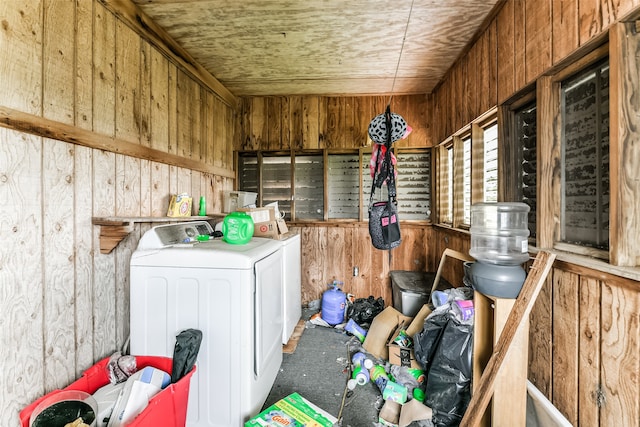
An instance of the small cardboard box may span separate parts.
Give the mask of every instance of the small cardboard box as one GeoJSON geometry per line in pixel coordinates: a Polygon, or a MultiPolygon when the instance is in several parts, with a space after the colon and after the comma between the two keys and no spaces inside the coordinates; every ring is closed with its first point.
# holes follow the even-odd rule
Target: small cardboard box
{"type": "Polygon", "coordinates": [[[185,194],[179,194],[177,195],[172,195],[169,205],[167,215],[169,217],[187,217],[192,216],[192,198],[185,194]]]}
{"type": "Polygon", "coordinates": [[[388,360],[388,342],[392,334],[400,325],[409,324],[412,318],[405,316],[394,308],[390,306],[377,315],[376,315],[372,322],[362,347],[369,353],[376,357],[386,360],[388,360]]]}
{"type": "Polygon", "coordinates": [[[404,324],[398,325],[398,326],[390,337],[387,344],[388,350],[388,362],[394,365],[404,366],[417,369],[423,369],[422,365],[415,359],[414,351],[412,347],[401,346],[394,342],[394,340],[403,328],[411,339],[424,328],[424,322],[426,318],[432,311],[426,303],[416,315],[406,329],[404,324]]]}
{"type": "Polygon", "coordinates": [[[284,234],[288,232],[288,227],[283,219],[278,219],[278,220],[255,223],[254,226],[254,237],[263,237],[276,239],[280,239],[284,234]]]}
{"type": "Polygon", "coordinates": [[[280,400],[246,422],[244,427],[263,426],[295,426],[318,427],[331,427],[339,420],[324,410],[313,404],[297,393],[293,393],[288,396],[280,400]]]}
{"type": "Polygon", "coordinates": [[[254,220],[254,224],[268,222],[276,220],[275,216],[275,212],[273,208],[265,207],[261,207],[257,208],[240,208],[236,210],[247,213],[254,220]]]}

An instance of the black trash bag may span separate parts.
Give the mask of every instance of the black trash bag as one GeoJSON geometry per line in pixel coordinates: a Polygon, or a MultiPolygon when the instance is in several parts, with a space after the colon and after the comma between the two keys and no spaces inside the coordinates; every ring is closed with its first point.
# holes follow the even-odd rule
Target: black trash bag
{"type": "Polygon", "coordinates": [[[191,371],[196,361],[202,339],[202,331],[195,329],[188,329],[179,333],[176,340],[173,357],[173,366],[171,376],[171,382],[175,383],[191,371]]]}
{"type": "Polygon", "coordinates": [[[356,323],[364,328],[368,329],[374,317],[384,310],[384,301],[382,297],[374,298],[372,295],[367,298],[358,298],[352,303],[347,306],[347,319],[353,319],[356,323]]]}
{"type": "Polygon", "coordinates": [[[420,361],[425,360],[426,383],[425,394],[425,404],[433,409],[433,422],[436,427],[449,427],[458,426],[468,406],[471,396],[473,325],[460,323],[450,312],[445,312],[425,321],[425,329],[420,333],[416,334],[414,343],[416,358],[420,361]]]}

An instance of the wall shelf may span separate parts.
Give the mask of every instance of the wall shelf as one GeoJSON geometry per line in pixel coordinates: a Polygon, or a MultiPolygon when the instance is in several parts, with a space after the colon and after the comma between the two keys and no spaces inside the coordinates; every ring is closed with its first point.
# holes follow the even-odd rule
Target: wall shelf
{"type": "Polygon", "coordinates": [[[202,220],[206,221],[213,220],[219,220],[223,218],[225,214],[211,214],[213,215],[201,216],[179,217],[92,217],[92,224],[100,226],[100,252],[104,254],[108,254],[126,237],[133,231],[135,223],[169,223],[184,222],[202,220]]]}

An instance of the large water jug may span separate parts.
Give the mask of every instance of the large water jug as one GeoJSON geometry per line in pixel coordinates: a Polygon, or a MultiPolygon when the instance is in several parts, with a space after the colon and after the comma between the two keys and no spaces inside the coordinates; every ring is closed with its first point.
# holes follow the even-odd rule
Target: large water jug
{"type": "Polygon", "coordinates": [[[528,221],[529,206],[523,203],[515,202],[500,202],[498,203],[476,203],[471,208],[471,225],[470,229],[471,239],[471,246],[469,254],[481,262],[500,265],[519,265],[529,260],[528,249],[528,238],[529,234],[528,221]]]}
{"type": "Polygon", "coordinates": [[[346,294],[338,287],[340,283],[335,280],[332,288],[323,293],[321,307],[321,318],[329,324],[333,326],[344,322],[344,316],[346,304],[346,294]]]}
{"type": "Polygon", "coordinates": [[[252,238],[254,230],[254,224],[251,216],[244,212],[233,212],[225,216],[222,226],[223,240],[230,244],[237,244],[239,245],[248,243],[252,238]]]}

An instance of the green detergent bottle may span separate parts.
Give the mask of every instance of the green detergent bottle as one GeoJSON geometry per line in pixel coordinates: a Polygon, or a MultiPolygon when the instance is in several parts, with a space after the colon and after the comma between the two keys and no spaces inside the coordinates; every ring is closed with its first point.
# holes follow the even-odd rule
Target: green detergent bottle
{"type": "Polygon", "coordinates": [[[241,245],[248,243],[252,238],[254,230],[254,224],[251,216],[243,212],[233,212],[225,216],[222,227],[223,239],[226,243],[241,245]]]}

